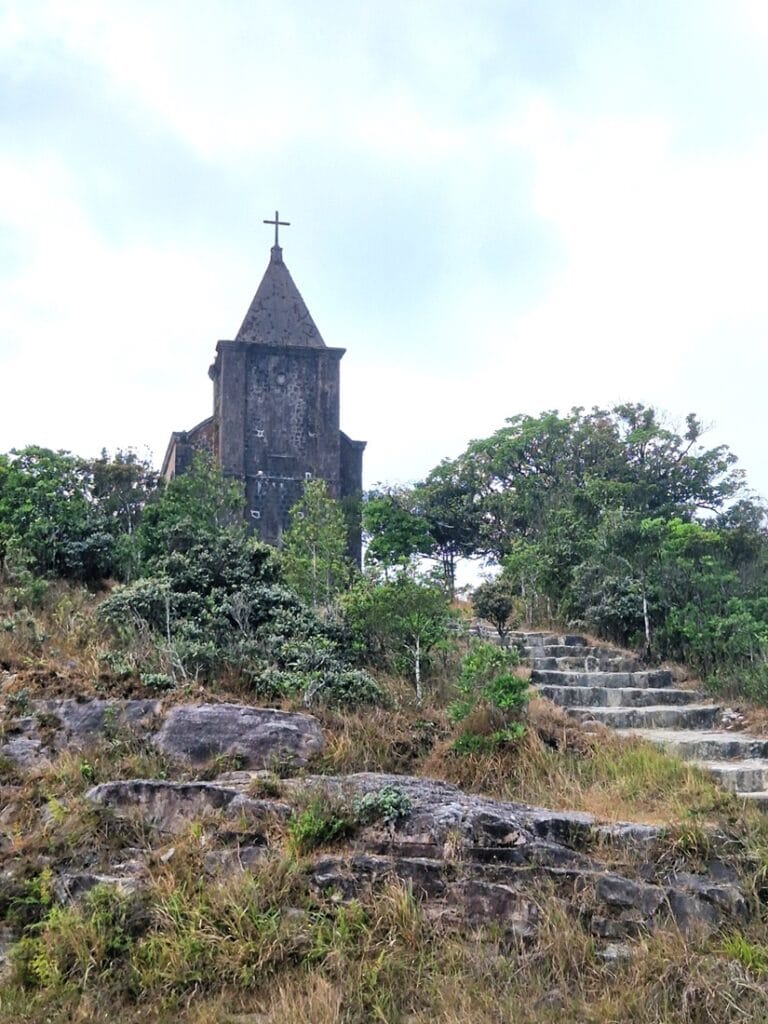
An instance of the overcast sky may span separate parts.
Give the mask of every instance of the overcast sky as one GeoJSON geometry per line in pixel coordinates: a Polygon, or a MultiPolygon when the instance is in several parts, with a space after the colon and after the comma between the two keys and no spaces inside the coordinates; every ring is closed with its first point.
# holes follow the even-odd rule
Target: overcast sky
{"type": "Polygon", "coordinates": [[[159,463],[171,430],[188,428],[211,413],[210,365],[218,338],[234,338],[268,261],[272,230],[261,223],[277,209],[292,225],[281,232],[285,260],[327,344],[348,349],[342,364],[342,428],[367,441],[366,483],[413,480],[517,413],[633,400],[656,405],[675,422],[694,410],[712,429],[708,440],[732,446],[756,490],[768,495],[768,345],[768,3],[764,0],[272,0],[0,0],[0,452],[34,442],[90,455],[104,447],[148,449],[159,463]]]}

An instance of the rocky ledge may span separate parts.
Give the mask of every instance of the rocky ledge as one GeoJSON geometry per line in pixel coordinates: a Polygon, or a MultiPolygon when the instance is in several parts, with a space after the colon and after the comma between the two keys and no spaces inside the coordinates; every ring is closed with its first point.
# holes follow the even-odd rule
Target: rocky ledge
{"type": "MultiPolygon", "coordinates": [[[[669,841],[663,829],[635,824],[601,824],[589,815],[554,811],[484,798],[435,779],[368,773],[345,776],[314,776],[267,781],[262,772],[231,772],[212,783],[178,783],[153,780],[116,781],[93,787],[86,797],[106,813],[119,817],[141,818],[160,843],[194,821],[210,828],[238,820],[229,840],[206,856],[206,867],[212,875],[255,869],[280,853],[270,845],[275,823],[283,823],[312,800],[329,808],[358,807],[362,798],[396,790],[406,811],[395,822],[360,825],[342,847],[327,847],[304,858],[304,869],[319,895],[347,901],[396,879],[407,884],[433,914],[469,927],[492,922],[504,931],[522,938],[535,934],[541,900],[548,895],[560,900],[601,940],[618,940],[670,924],[688,932],[746,919],[750,909],[733,870],[717,859],[698,872],[684,871],[669,860],[669,841]],[[279,794],[256,797],[270,787],[279,787],[279,794]]],[[[127,872],[114,865],[93,876],[94,884],[108,876],[114,884],[135,888],[150,871],[132,862],[127,872]]],[[[71,875],[60,880],[61,892],[80,892],[88,888],[88,875],[71,875]]]]}
{"type": "Polygon", "coordinates": [[[0,755],[25,768],[34,767],[66,749],[85,750],[121,727],[136,730],[147,737],[163,753],[174,759],[195,766],[207,765],[217,757],[231,757],[247,768],[267,768],[278,764],[302,766],[324,748],[324,738],[318,721],[309,715],[229,703],[183,704],[165,708],[161,702],[152,700],[55,699],[28,702],[23,715],[4,718],[0,755]]]}

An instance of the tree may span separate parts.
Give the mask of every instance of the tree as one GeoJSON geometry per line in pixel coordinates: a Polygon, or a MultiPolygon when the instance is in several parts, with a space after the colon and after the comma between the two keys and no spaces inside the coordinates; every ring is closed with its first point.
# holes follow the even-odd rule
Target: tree
{"type": "Polygon", "coordinates": [[[509,581],[503,577],[486,581],[478,586],[472,595],[472,603],[474,611],[477,616],[490,622],[494,625],[502,642],[510,630],[510,618],[515,608],[516,601],[514,591],[509,581]]]}
{"type": "Polygon", "coordinates": [[[452,618],[443,589],[431,582],[418,579],[402,570],[394,579],[377,582],[369,577],[361,578],[350,590],[343,602],[344,618],[358,649],[368,659],[391,668],[404,665],[415,684],[417,701],[421,703],[423,696],[422,680],[425,664],[435,647],[449,638],[452,618]]]}
{"type": "Polygon", "coordinates": [[[426,521],[414,511],[413,490],[408,488],[388,488],[368,492],[363,507],[363,526],[367,542],[365,565],[380,567],[386,578],[394,567],[405,568],[415,556],[431,549],[431,539],[426,521]]]}
{"type": "Polygon", "coordinates": [[[426,525],[427,543],[420,552],[439,563],[449,596],[453,599],[455,591],[456,563],[459,558],[469,558],[476,555],[480,538],[481,514],[474,471],[471,462],[444,460],[413,490],[414,511],[426,525]]]}
{"type": "Polygon", "coordinates": [[[106,522],[93,501],[90,470],[87,463],[65,451],[55,451],[41,447],[31,446],[0,458],[0,560],[4,560],[10,545],[17,555],[23,551],[29,567],[38,575],[50,575],[88,581],[108,576],[113,568],[114,541],[106,522]]]}
{"type": "Polygon", "coordinates": [[[738,493],[743,485],[742,473],[734,468],[735,456],[723,445],[708,450],[701,445],[702,426],[693,414],[689,415],[682,433],[661,425],[654,409],[628,403],[609,410],[595,408],[589,414],[578,408],[566,416],[550,411],[537,417],[516,416],[489,438],[473,442],[458,461],[464,465],[463,480],[475,488],[474,501],[481,519],[479,550],[501,561],[515,538],[540,541],[549,533],[552,520],[567,509],[579,534],[594,532],[605,512],[622,509],[646,517],[674,517],[689,520],[701,511],[718,512],[738,493]]]}
{"type": "Polygon", "coordinates": [[[197,453],[188,471],[176,477],[165,487],[159,490],[145,508],[137,533],[140,552],[145,570],[149,571],[157,560],[177,551],[187,551],[199,545],[208,545],[225,531],[234,530],[245,538],[245,527],[243,518],[244,498],[240,484],[225,479],[219,466],[205,453],[197,453]]]}
{"type": "Polygon", "coordinates": [[[106,450],[102,450],[99,458],[87,461],[86,465],[90,478],[90,491],[92,500],[105,522],[109,524],[114,535],[132,535],[136,529],[146,506],[161,486],[161,478],[148,461],[139,457],[133,450],[119,450],[111,457],[106,450]]]}
{"type": "Polygon", "coordinates": [[[285,580],[290,587],[316,610],[323,606],[328,612],[333,606],[337,595],[349,582],[352,570],[347,554],[347,529],[341,506],[329,496],[325,482],[317,478],[306,482],[303,496],[291,510],[291,525],[283,539],[283,560],[285,580]]]}

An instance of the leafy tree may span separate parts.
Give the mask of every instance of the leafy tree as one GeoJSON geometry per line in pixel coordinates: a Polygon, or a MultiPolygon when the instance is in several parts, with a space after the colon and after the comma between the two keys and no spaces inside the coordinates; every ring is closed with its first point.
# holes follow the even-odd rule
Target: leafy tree
{"type": "Polygon", "coordinates": [[[415,684],[417,700],[421,702],[423,695],[422,679],[431,651],[449,639],[452,618],[443,588],[431,582],[418,579],[402,570],[395,578],[378,582],[368,577],[361,578],[343,599],[344,618],[358,651],[368,660],[390,668],[405,667],[415,684]]]}
{"type": "Polygon", "coordinates": [[[59,576],[88,581],[108,576],[113,568],[114,540],[103,517],[92,501],[91,478],[87,462],[66,452],[32,446],[0,458],[0,559],[5,560],[10,544],[17,553],[23,551],[30,567],[36,574],[59,576]]]}
{"type": "Polygon", "coordinates": [[[516,598],[514,590],[507,579],[500,577],[495,579],[486,581],[478,586],[472,595],[472,603],[474,611],[477,616],[490,622],[494,625],[502,641],[508,634],[510,630],[510,618],[516,606],[516,598]]]}
{"type": "Polygon", "coordinates": [[[415,512],[424,523],[427,534],[427,544],[420,549],[422,554],[438,562],[450,599],[454,597],[457,559],[475,557],[480,539],[481,512],[472,464],[443,460],[414,490],[413,495],[415,512]]]}
{"type": "Polygon", "coordinates": [[[700,443],[703,430],[695,415],[688,416],[683,434],[662,426],[653,409],[638,405],[622,405],[609,410],[594,409],[589,413],[576,408],[566,417],[550,411],[538,417],[514,416],[490,438],[473,442],[459,461],[464,484],[475,489],[475,500],[481,519],[479,550],[502,560],[514,539],[541,540],[549,533],[552,520],[567,509],[580,534],[593,532],[605,511],[624,509],[648,518],[656,516],[690,519],[699,511],[720,511],[743,487],[742,473],[734,468],[735,458],[724,445],[706,450],[700,443]]]}
{"type": "Polygon", "coordinates": [[[367,541],[365,559],[366,565],[380,567],[387,578],[391,569],[404,568],[417,556],[431,549],[432,544],[427,523],[414,509],[413,489],[403,488],[390,488],[367,493],[363,508],[363,526],[367,541]]]}
{"type": "Polygon", "coordinates": [[[176,477],[165,487],[160,490],[144,510],[137,534],[143,564],[149,572],[156,561],[178,551],[188,551],[201,545],[206,546],[212,543],[226,531],[231,530],[245,538],[245,527],[243,518],[244,498],[240,485],[224,477],[219,466],[206,453],[197,453],[188,472],[176,477]]]}
{"type": "Polygon", "coordinates": [[[347,554],[347,528],[340,505],[329,496],[325,482],[317,478],[306,482],[303,496],[291,510],[291,525],[283,539],[283,563],[286,582],[299,596],[317,610],[322,606],[328,611],[333,607],[336,597],[349,581],[351,574],[351,567],[347,554]]]}

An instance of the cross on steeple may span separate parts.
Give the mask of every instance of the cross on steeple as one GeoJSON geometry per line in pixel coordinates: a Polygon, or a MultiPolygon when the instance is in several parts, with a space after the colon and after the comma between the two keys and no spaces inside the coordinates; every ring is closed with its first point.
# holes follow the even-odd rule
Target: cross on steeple
{"type": "Polygon", "coordinates": [[[290,226],[290,222],[283,222],[279,221],[279,216],[278,211],[275,211],[275,219],[273,220],[264,219],[263,223],[274,225],[275,229],[275,240],[274,244],[276,248],[279,246],[278,234],[279,226],[290,226]]]}

